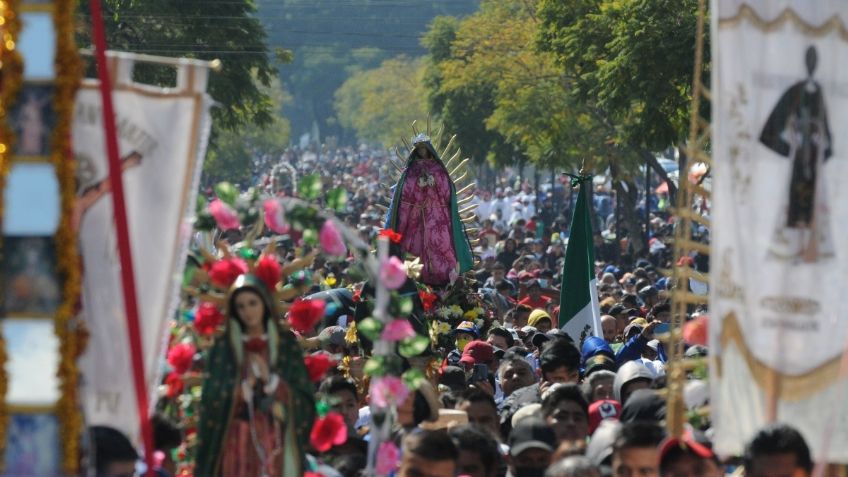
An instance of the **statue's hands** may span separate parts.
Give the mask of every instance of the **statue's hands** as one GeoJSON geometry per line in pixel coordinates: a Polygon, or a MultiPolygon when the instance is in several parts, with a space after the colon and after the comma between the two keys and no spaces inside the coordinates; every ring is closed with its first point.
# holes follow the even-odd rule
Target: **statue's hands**
{"type": "Polygon", "coordinates": [[[269,382],[269,368],[267,364],[263,358],[257,354],[249,353],[249,358],[251,362],[252,375],[266,383],[269,382]]]}

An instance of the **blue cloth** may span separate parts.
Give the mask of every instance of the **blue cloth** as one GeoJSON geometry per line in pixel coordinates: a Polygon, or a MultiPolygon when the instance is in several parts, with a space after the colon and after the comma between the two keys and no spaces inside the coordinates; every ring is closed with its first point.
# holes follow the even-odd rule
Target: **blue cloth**
{"type": "Polygon", "coordinates": [[[593,356],[603,353],[612,358],[614,358],[617,366],[621,366],[625,362],[641,358],[642,352],[647,344],[648,340],[640,334],[628,340],[616,353],[612,349],[608,342],[601,337],[591,336],[586,338],[581,349],[581,372],[584,371],[586,361],[593,356]]]}

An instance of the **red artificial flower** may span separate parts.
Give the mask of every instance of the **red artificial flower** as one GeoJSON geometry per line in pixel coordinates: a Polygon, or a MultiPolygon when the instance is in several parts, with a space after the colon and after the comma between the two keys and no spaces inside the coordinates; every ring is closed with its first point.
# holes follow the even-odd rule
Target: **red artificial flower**
{"type": "Polygon", "coordinates": [[[216,328],[224,322],[224,316],[218,308],[213,304],[209,302],[202,302],[199,306],[195,314],[194,324],[195,330],[201,335],[206,336],[210,336],[215,333],[216,328]]]}
{"type": "Polygon", "coordinates": [[[420,290],[419,292],[419,296],[421,300],[424,311],[427,312],[431,311],[435,302],[436,302],[438,298],[435,294],[420,290]]]}
{"type": "Polygon", "coordinates": [[[174,373],[183,374],[190,369],[194,357],[196,353],[196,349],[194,345],[186,343],[182,343],[176,345],[169,350],[167,357],[168,362],[174,369],[174,373]]]}
{"type": "Polygon", "coordinates": [[[316,419],[310,435],[310,442],[313,448],[320,452],[326,452],[334,446],[341,445],[345,443],[347,439],[347,428],[342,415],[336,412],[329,412],[325,417],[316,419]]]}
{"type": "Polygon", "coordinates": [[[304,473],[304,477],[325,477],[322,473],[308,471],[304,473]]]}
{"type": "Polygon", "coordinates": [[[358,289],[353,293],[352,299],[354,303],[358,303],[362,300],[361,299],[362,288],[358,289]]]}
{"type": "Polygon", "coordinates": [[[294,329],[303,333],[307,333],[312,331],[317,323],[324,317],[325,311],[325,302],[322,300],[300,299],[296,299],[289,310],[288,318],[290,323],[294,329]]]}
{"type": "Polygon", "coordinates": [[[254,271],[254,275],[263,282],[268,290],[274,290],[277,284],[282,279],[282,271],[281,266],[277,260],[272,256],[263,256],[256,263],[254,271]]]}
{"type": "Polygon", "coordinates": [[[167,375],[163,383],[168,387],[167,391],[167,395],[169,398],[173,398],[182,393],[184,389],[184,383],[179,374],[173,371],[167,375]]]}
{"type": "Polygon", "coordinates": [[[398,244],[401,242],[402,236],[401,234],[391,229],[384,229],[379,232],[379,237],[386,237],[393,243],[398,244]]]}
{"type": "Polygon", "coordinates": [[[304,359],[304,363],[307,369],[310,380],[314,383],[318,383],[324,376],[329,369],[337,364],[327,353],[318,353],[306,356],[304,359]]]}
{"type": "Polygon", "coordinates": [[[208,273],[210,281],[217,287],[223,289],[228,289],[235,281],[239,276],[248,272],[248,267],[246,261],[236,258],[221,259],[212,264],[208,273]]]}

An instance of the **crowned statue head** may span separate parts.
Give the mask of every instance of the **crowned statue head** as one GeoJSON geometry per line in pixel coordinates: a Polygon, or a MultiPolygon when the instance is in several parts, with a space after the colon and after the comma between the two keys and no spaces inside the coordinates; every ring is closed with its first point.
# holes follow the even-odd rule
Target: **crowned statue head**
{"type": "Polygon", "coordinates": [[[439,156],[432,144],[430,137],[422,133],[412,139],[412,149],[409,156],[409,159],[431,159],[440,160],[439,156]]]}

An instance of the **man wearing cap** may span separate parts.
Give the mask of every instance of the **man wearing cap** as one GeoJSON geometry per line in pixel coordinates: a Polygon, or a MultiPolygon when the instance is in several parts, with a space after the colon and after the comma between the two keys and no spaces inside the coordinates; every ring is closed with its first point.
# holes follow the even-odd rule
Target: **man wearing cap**
{"type": "Polygon", "coordinates": [[[552,455],[556,444],[556,436],[552,428],[539,418],[530,417],[520,421],[509,436],[508,477],[542,477],[545,471],[550,464],[552,455]]]}
{"type": "Polygon", "coordinates": [[[521,304],[526,305],[534,309],[538,309],[545,310],[551,301],[551,298],[542,295],[541,290],[541,285],[537,279],[531,279],[526,282],[527,296],[518,302],[521,304]]]}
{"type": "Polygon", "coordinates": [[[709,442],[703,434],[687,430],[679,439],[671,437],[665,440],[660,446],[659,453],[661,477],[695,476],[704,477],[722,477],[724,474],[712,449],[709,442]]]}
{"type": "Polygon", "coordinates": [[[473,369],[475,365],[485,365],[487,369],[486,381],[488,381],[490,376],[496,371],[494,364],[494,349],[492,345],[486,341],[476,340],[467,344],[464,349],[460,359],[460,363],[465,366],[465,370],[473,369]]]}
{"type": "Polygon", "coordinates": [[[346,347],[346,343],[345,338],[346,330],[339,326],[330,326],[323,329],[318,336],[318,340],[322,349],[323,350],[331,354],[340,354],[344,352],[346,347]]]}
{"type": "Polygon", "coordinates": [[[450,351],[446,358],[447,365],[454,366],[460,366],[460,359],[467,344],[480,337],[475,324],[469,321],[462,321],[453,332],[456,348],[450,351]]]}

